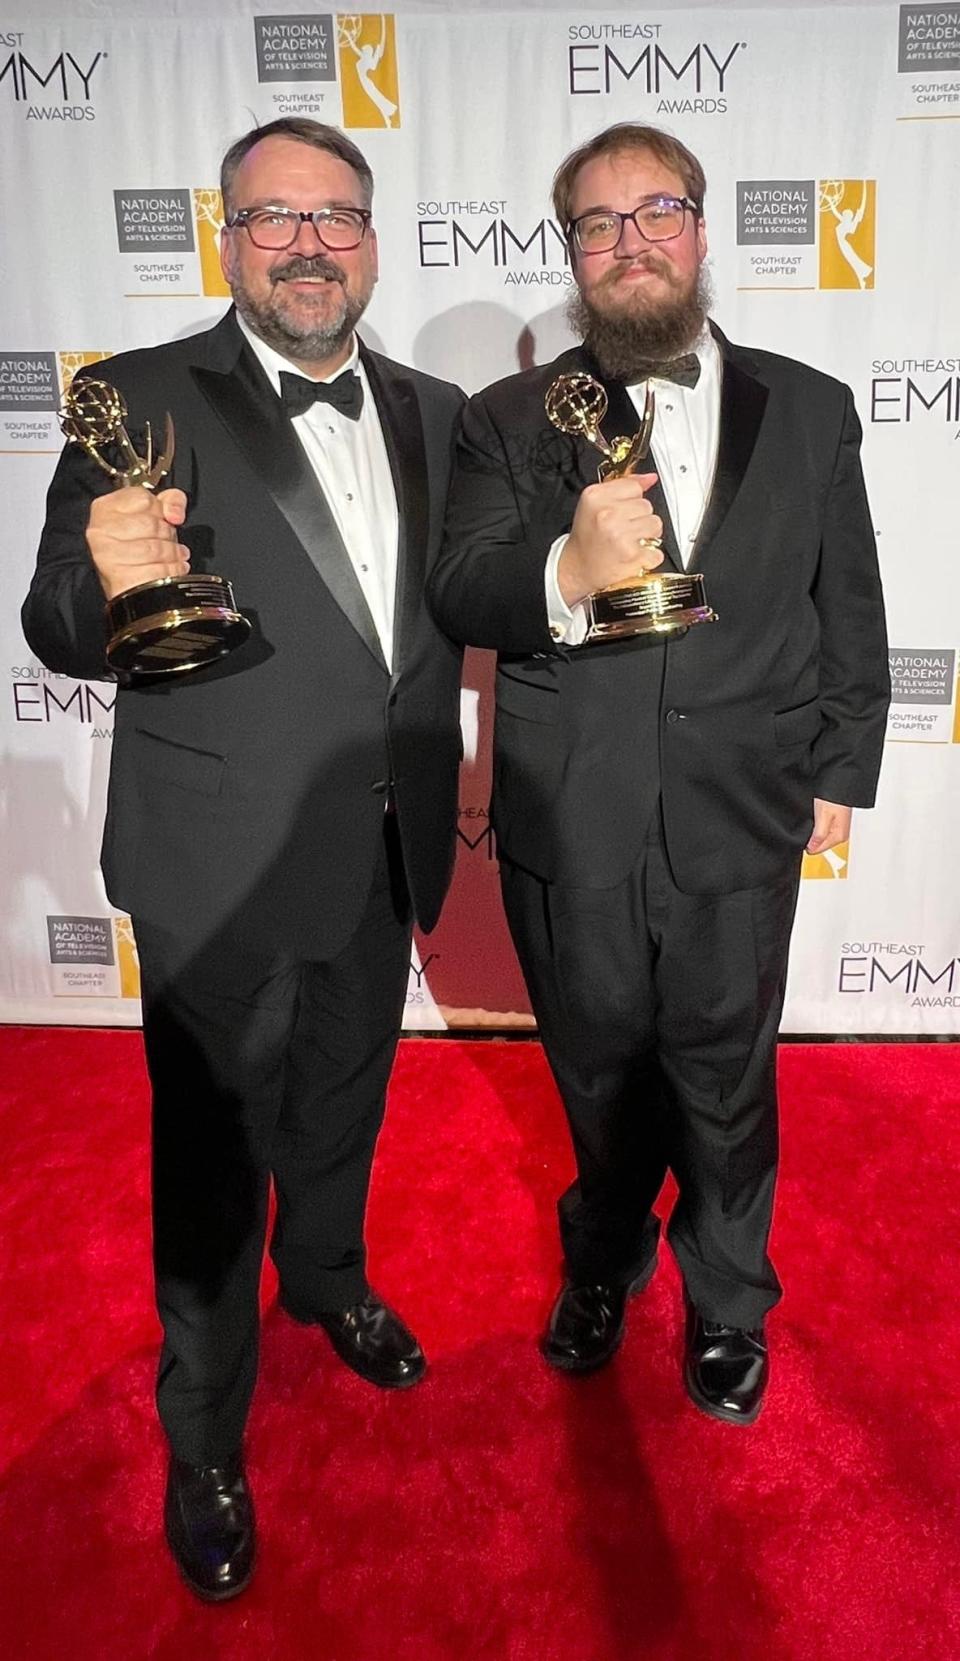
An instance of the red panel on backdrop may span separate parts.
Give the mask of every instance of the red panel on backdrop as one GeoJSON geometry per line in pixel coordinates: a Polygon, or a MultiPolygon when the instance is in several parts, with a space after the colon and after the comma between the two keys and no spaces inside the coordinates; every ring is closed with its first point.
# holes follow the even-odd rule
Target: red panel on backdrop
{"type": "Polygon", "coordinates": [[[465,759],[461,772],[457,861],[454,879],[439,924],[429,936],[416,935],[425,983],[449,1026],[533,1027],[530,1003],[503,914],[495,846],[489,818],[492,761],[495,655],[491,652],[468,650],[465,656],[463,684],[465,759]]]}

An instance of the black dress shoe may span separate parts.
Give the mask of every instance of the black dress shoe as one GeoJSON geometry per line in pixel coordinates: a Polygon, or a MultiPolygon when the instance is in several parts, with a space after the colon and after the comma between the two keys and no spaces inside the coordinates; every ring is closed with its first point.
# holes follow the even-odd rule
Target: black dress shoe
{"type": "Polygon", "coordinates": [[[541,1352],[548,1363],[559,1370],[574,1372],[589,1372],[602,1367],[617,1351],[624,1335],[627,1300],[646,1288],[656,1268],[656,1255],[637,1277],[626,1283],[566,1284],[561,1290],[552,1311],[547,1329],[541,1342],[541,1352]]]}
{"type": "Polygon", "coordinates": [[[730,1423],[752,1424],[759,1414],[769,1374],[768,1352],[763,1328],[743,1329],[709,1321],[703,1318],[687,1298],[686,1303],[686,1324],[684,1378],[687,1391],[694,1403],[705,1413],[730,1423]]]}
{"type": "Polygon", "coordinates": [[[255,1545],[254,1513],[240,1458],[239,1454],[222,1466],[200,1467],[172,1457],[170,1464],[165,1499],[165,1530],[168,1543],[186,1584],[202,1599],[219,1602],[236,1596],[248,1585],[253,1573],[255,1545]]]}
{"type": "Polygon", "coordinates": [[[337,1354],[350,1368],[367,1381],[384,1388],[409,1388],[422,1378],[426,1370],[426,1359],[418,1341],[396,1313],[373,1292],[369,1290],[363,1300],[341,1311],[303,1315],[283,1301],[282,1306],[295,1319],[322,1326],[327,1333],[337,1354]]]}

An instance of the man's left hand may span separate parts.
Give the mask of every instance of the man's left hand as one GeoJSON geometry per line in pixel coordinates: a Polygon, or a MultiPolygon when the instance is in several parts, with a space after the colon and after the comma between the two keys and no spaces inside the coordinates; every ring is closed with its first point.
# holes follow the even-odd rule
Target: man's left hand
{"type": "Polygon", "coordinates": [[[848,840],[850,835],[852,808],[831,802],[814,798],[814,828],[806,847],[807,853],[812,855],[821,854],[848,840]]]}

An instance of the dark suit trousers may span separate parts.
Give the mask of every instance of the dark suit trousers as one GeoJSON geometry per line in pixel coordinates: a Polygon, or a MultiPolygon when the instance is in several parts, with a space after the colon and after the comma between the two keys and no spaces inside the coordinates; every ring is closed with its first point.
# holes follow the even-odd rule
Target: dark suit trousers
{"type": "Polygon", "coordinates": [[[160,1416],[175,1455],[197,1464],[219,1464],[240,1444],[258,1369],[260,1279],[271,1174],[276,1188],[277,1214],[271,1245],[284,1301],[305,1314],[347,1307],[367,1291],[363,1226],[371,1164],[404,1006],[412,925],[394,818],[387,816],[379,861],[361,923],[345,949],[331,961],[292,961],[280,952],[243,945],[229,928],[192,953],[166,931],[134,918],[141,968],[146,1053],[153,1091],[153,1203],[156,1294],[164,1335],[156,1394],[160,1416]]]}
{"type": "Polygon", "coordinates": [[[632,1278],[654,1252],[659,1225],[651,1210],[669,1166],[680,1189],[667,1232],[692,1300],[706,1318],[746,1328],[757,1326],[781,1293],[767,1250],[778,1156],[775,1056],[800,863],[775,884],[714,897],[684,895],[673,883],[656,812],[646,846],[629,879],[613,889],[595,890],[545,882],[504,859],[501,866],[504,904],[546,1051],[567,1112],[579,1178],[559,1202],[561,1234],[569,1277],[578,1284],[632,1278]]]}

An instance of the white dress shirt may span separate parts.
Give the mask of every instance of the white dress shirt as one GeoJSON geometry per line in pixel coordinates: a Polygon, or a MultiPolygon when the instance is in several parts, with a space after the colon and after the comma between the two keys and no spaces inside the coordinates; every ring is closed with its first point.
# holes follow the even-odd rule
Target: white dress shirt
{"type": "MultiPolygon", "coordinates": [[[[315,403],[302,414],[292,418],[292,424],[326,498],[374,622],[387,668],[392,671],[399,525],[396,495],[378,412],[354,336],[352,352],[346,363],[329,380],[354,370],[360,377],[364,394],[361,415],[355,422],[327,403],[315,403]]],[[[288,360],[262,340],[238,317],[239,326],[278,395],[281,371],[303,375],[302,367],[288,360]]]]}
{"type": "MultiPolygon", "coordinates": [[[[657,471],[675,533],[682,564],[689,565],[713,482],[718,449],[722,360],[716,343],[706,327],[694,346],[702,369],[696,387],[684,387],[652,376],[649,382],[657,401],[649,461],[637,470],[657,471]]],[[[558,564],[568,537],[558,538],[549,551],[545,573],[548,620],[553,638],[571,646],[582,643],[588,626],[584,605],[569,608],[564,601],[558,583],[558,564]]],[[[648,383],[641,382],[626,388],[640,417],[648,383]]]]}

